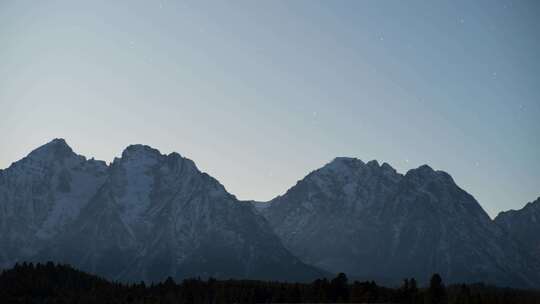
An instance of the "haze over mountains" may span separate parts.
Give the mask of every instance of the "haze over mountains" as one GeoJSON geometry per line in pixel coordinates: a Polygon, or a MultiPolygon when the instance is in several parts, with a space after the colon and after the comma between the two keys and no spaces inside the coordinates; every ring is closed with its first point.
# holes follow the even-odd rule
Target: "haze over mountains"
{"type": "Polygon", "coordinates": [[[471,195],[458,187],[447,173],[422,166],[403,175],[385,163],[381,165],[375,161],[365,163],[355,158],[337,158],[323,167],[312,172],[284,194],[267,203],[240,202],[212,177],[199,171],[194,162],[175,153],[164,155],[148,146],[132,145],[110,164],[76,155],[63,139],[54,139],[0,173],[0,267],[8,267],[18,261],[54,261],[67,263],[111,279],[127,281],[158,281],[170,276],[175,278],[200,277],[270,279],[306,281],[332,273],[345,272],[352,277],[383,280],[392,284],[413,276],[423,280],[438,271],[449,282],[488,282],[503,286],[540,287],[539,238],[534,236],[532,224],[521,227],[524,218],[537,225],[538,201],[521,212],[503,213],[493,222],[471,195]]]}

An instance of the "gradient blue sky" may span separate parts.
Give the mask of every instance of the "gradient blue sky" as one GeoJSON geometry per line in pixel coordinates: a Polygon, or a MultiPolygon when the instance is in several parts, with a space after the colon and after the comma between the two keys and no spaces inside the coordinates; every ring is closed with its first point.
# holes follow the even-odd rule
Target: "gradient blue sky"
{"type": "Polygon", "coordinates": [[[55,137],[63,137],[80,154],[110,161],[130,143],[145,143],[167,153],[175,151],[194,160],[201,169],[219,179],[229,191],[242,199],[267,200],[283,192],[308,173],[339,155],[391,163],[400,173],[425,163],[450,173],[461,187],[473,194],[492,216],[501,210],[520,207],[540,195],[540,1],[526,1],[162,1],[0,1],[0,169],[55,137]]]}

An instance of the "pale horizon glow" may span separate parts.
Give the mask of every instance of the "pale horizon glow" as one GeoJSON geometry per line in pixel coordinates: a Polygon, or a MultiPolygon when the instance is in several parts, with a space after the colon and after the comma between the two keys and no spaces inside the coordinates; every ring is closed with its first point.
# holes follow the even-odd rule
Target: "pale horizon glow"
{"type": "Polygon", "coordinates": [[[0,168],[5,168],[54,138],[64,138],[76,153],[110,162],[130,144],[146,144],[166,154],[176,152],[195,161],[198,167],[220,181],[228,191],[243,200],[267,201],[283,193],[310,172],[339,156],[386,162],[401,173],[424,164],[449,173],[459,186],[474,196],[493,218],[499,211],[518,209],[540,196],[540,23],[540,3],[536,1],[448,1],[436,3],[429,1],[174,1],[22,1],[0,1],[0,168]]]}

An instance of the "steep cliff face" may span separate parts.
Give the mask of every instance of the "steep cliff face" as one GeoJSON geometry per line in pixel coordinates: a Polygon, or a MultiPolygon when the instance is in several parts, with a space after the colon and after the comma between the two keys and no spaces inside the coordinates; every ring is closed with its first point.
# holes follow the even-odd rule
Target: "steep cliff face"
{"type": "Polygon", "coordinates": [[[531,202],[519,210],[513,210],[502,212],[495,218],[495,222],[508,232],[512,237],[517,240],[524,249],[531,255],[540,259],[540,197],[533,202],[531,202]]]}
{"type": "Polygon", "coordinates": [[[268,207],[258,209],[269,221],[288,249],[304,261],[332,272],[343,271],[362,278],[377,278],[391,282],[399,282],[402,278],[413,276],[424,280],[435,272],[441,273],[449,282],[466,282],[483,281],[501,285],[534,286],[540,282],[537,274],[531,265],[537,265],[520,252],[517,246],[499,226],[495,225],[474,198],[458,187],[447,173],[422,166],[401,175],[387,164],[379,165],[375,160],[366,164],[357,159],[339,158],[311,173],[289,190],[286,194],[271,201],[268,207]]]}

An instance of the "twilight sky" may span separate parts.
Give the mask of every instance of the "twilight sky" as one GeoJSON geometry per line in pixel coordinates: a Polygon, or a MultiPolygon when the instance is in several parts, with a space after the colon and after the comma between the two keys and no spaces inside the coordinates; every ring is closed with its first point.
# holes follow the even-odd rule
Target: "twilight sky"
{"type": "Polygon", "coordinates": [[[194,160],[200,168],[218,179],[232,193],[243,199],[268,200],[283,192],[308,173],[340,155],[389,163],[401,173],[425,163],[450,173],[460,186],[475,196],[492,217],[500,210],[520,208],[540,195],[540,1],[533,1],[248,1],[0,1],[0,169],[54,138],[64,137],[77,153],[111,162],[128,144],[145,143],[167,153],[175,151],[194,160]]]}

